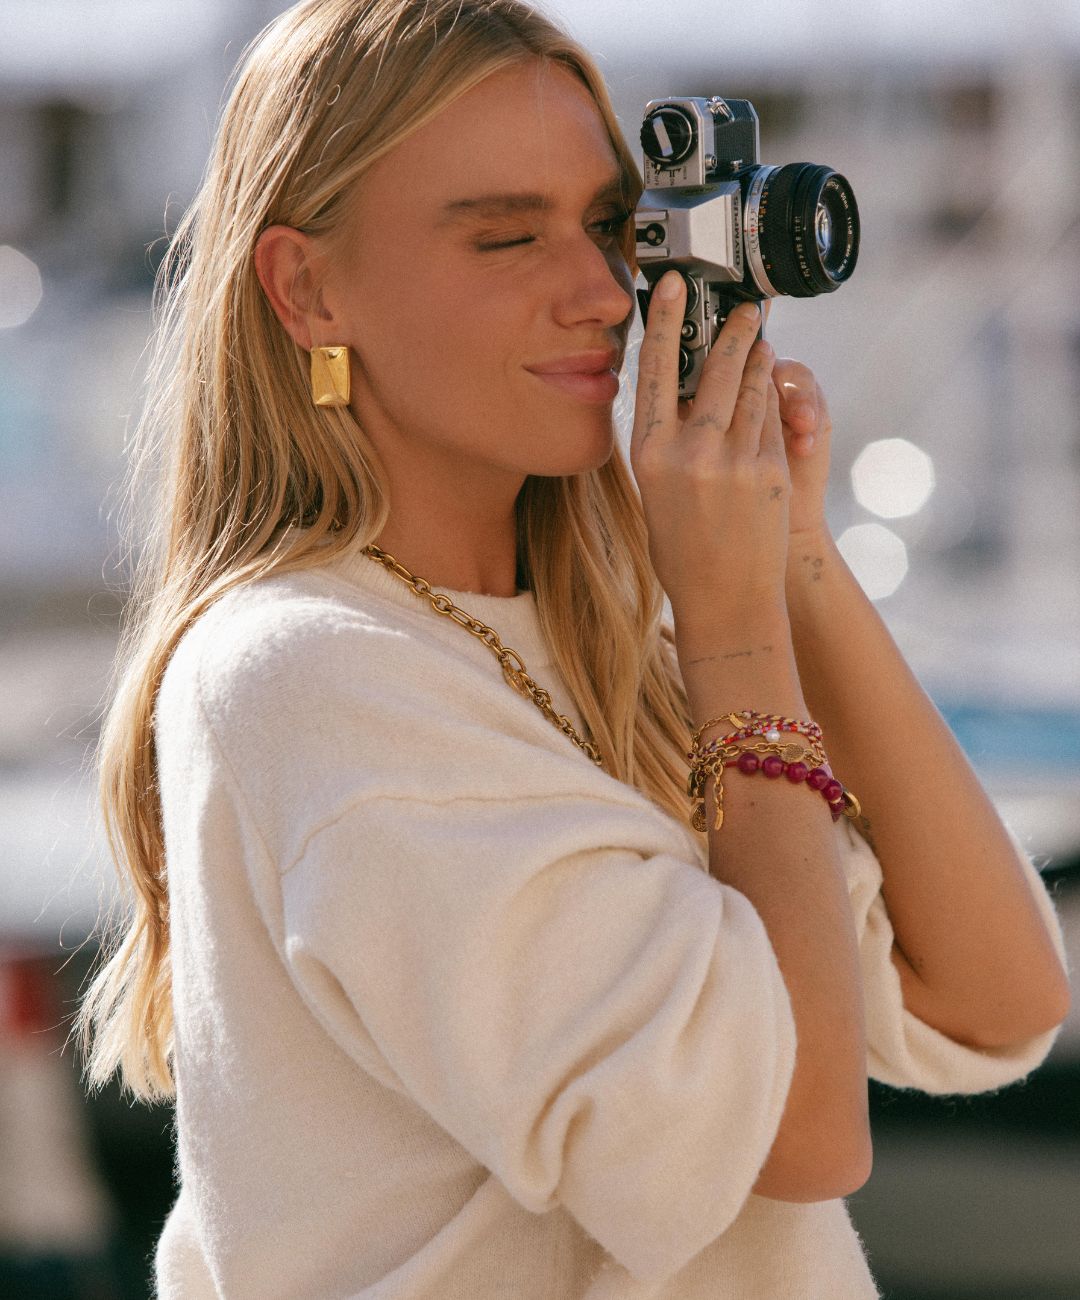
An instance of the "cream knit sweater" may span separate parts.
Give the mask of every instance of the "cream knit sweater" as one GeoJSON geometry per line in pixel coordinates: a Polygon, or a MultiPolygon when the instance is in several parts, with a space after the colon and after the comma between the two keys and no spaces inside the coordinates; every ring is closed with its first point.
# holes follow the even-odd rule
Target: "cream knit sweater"
{"type": "MultiPolygon", "coordinates": [[[[861,1300],[879,1295],[844,1202],[782,1203],[750,1194],[778,1128],[797,1050],[790,1002],[764,925],[746,896],[708,875],[706,840],[594,765],[504,680],[491,651],[367,557],[357,553],[311,572],[256,582],[221,599],[184,637],[168,667],[157,706],[157,741],[171,905],[179,1195],[161,1234],[154,1267],[160,1300],[246,1297],[265,1300],[861,1300]]],[[[1047,1056],[1053,1033],[994,1052],[959,1046],[903,1009],[877,860],[844,818],[838,825],[864,977],[870,1076],[932,1093],[989,1091],[1025,1076],[1047,1056]]],[[[552,664],[531,592],[508,598],[450,593],[466,610],[493,627],[579,728],[581,720],[552,664]]],[[[1059,923],[1037,872],[1020,856],[1064,959],[1059,923]]]]}

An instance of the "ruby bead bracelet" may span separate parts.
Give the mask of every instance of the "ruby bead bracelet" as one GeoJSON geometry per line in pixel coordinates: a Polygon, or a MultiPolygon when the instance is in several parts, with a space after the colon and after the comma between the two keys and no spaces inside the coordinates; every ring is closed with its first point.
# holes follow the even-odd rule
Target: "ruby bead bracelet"
{"type": "Polygon", "coordinates": [[[745,775],[753,775],[760,770],[766,777],[776,779],[783,775],[793,784],[804,782],[812,789],[818,790],[829,806],[835,822],[843,815],[854,819],[862,813],[858,799],[823,767],[808,768],[802,761],[784,762],[778,755],[770,755],[760,760],[754,752],[746,751],[736,759],[724,763],[725,768],[735,767],[745,775]]]}

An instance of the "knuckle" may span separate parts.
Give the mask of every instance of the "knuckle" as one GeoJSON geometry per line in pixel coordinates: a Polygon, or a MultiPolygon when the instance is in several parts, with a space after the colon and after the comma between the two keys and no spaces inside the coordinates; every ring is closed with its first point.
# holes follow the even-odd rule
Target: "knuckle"
{"type": "Polygon", "coordinates": [[[762,389],[752,384],[744,384],[740,389],[735,402],[736,410],[751,412],[759,411],[765,402],[765,396],[762,389]]]}
{"type": "Polygon", "coordinates": [[[695,451],[690,451],[683,459],[682,468],[686,486],[691,490],[705,488],[712,488],[720,484],[725,476],[724,467],[718,456],[718,449],[714,443],[704,443],[695,451]]]}
{"type": "Polygon", "coordinates": [[[740,491],[751,491],[756,488],[759,480],[759,471],[753,459],[739,457],[733,460],[729,470],[730,480],[735,488],[740,491]]]}
{"type": "Polygon", "coordinates": [[[668,360],[655,338],[650,344],[643,343],[639,355],[638,368],[640,374],[648,378],[659,378],[665,373],[668,367],[668,360]]]}

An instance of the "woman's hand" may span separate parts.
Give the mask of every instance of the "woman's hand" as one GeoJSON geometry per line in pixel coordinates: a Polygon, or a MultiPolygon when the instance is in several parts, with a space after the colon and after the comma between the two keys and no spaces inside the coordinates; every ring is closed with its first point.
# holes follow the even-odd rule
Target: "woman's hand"
{"type": "Polygon", "coordinates": [[[789,517],[789,532],[792,537],[828,532],[825,514],[825,498],[829,474],[832,426],[826,398],[812,371],[805,365],[789,358],[778,358],[773,369],[773,382],[779,394],[783,435],[792,487],[792,494],[789,517]]]}
{"type": "Polygon", "coordinates": [[[780,395],[771,378],[775,356],[769,344],[755,341],[760,319],[756,304],[743,304],[731,313],[704,363],[693,403],[679,403],[678,364],[686,288],[678,272],[667,272],[652,295],[641,351],[630,460],[641,493],[654,569],[671,602],[676,623],[711,625],[726,615],[746,619],[756,607],[766,614],[784,608],[791,483],[780,417],[780,395]],[[664,285],[672,286],[674,297],[662,296],[664,285]]]}

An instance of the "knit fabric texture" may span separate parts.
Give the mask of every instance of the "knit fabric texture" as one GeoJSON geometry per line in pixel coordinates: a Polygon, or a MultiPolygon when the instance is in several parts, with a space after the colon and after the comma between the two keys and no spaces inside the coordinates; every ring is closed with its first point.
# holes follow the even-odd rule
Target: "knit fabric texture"
{"type": "MultiPolygon", "coordinates": [[[[492,652],[360,551],[298,574],[264,578],[225,595],[184,635],[165,673],[155,716],[169,893],[175,1028],[177,1198],[158,1241],[154,1276],[160,1300],[256,1297],[260,1300],[862,1300],[880,1294],[844,1200],[787,1204],[751,1194],[778,1128],[794,1067],[796,1038],[790,1000],[763,922],[746,896],[709,875],[706,839],[594,764],[505,681],[492,652]]],[[[1045,1059],[1057,1031],[1000,1050],[977,1050],[954,1042],[904,1009],[877,859],[845,817],[836,826],[859,946],[867,1020],[869,1075],[888,1084],[935,1093],[983,1093],[1022,1078],[1045,1059]]],[[[554,668],[531,591],[510,598],[451,592],[451,599],[496,630],[582,733],[581,718],[554,668]]],[[[1039,875],[1017,841],[1018,854],[1064,961],[1060,924],[1039,875]]]]}

